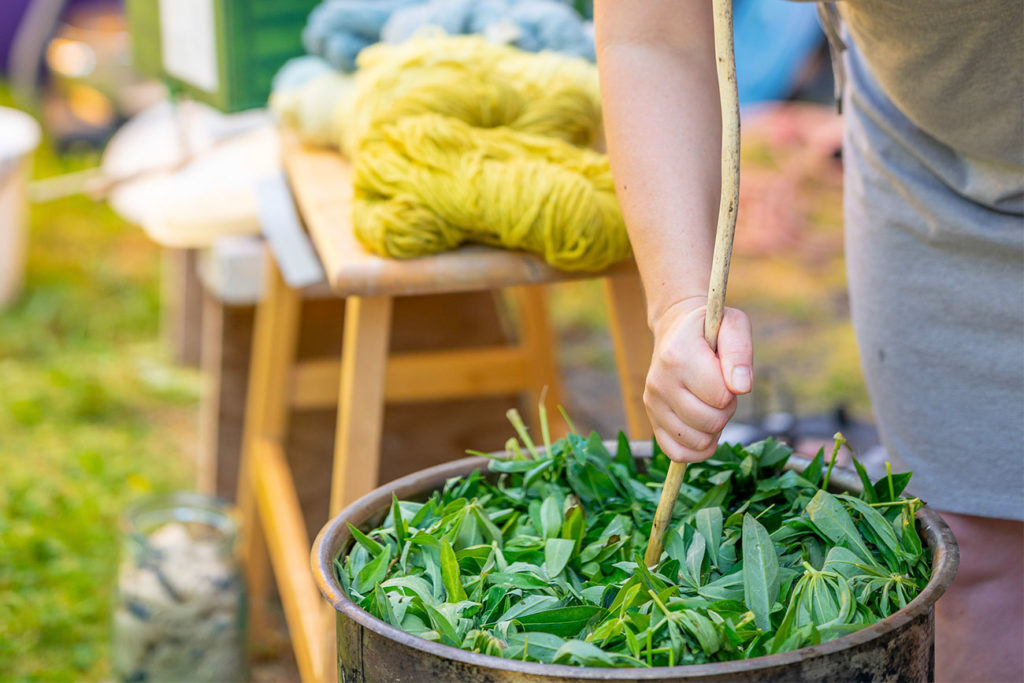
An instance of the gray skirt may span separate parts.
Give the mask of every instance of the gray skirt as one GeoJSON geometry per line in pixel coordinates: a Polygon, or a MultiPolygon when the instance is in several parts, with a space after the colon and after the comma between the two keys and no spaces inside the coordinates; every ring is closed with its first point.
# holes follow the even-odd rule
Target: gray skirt
{"type": "Polygon", "coordinates": [[[896,471],[911,470],[914,474],[910,491],[936,508],[957,513],[1024,520],[1024,168],[965,157],[921,131],[886,98],[852,43],[845,52],[846,81],[844,89],[845,239],[852,312],[864,373],[884,445],[896,471]]]}

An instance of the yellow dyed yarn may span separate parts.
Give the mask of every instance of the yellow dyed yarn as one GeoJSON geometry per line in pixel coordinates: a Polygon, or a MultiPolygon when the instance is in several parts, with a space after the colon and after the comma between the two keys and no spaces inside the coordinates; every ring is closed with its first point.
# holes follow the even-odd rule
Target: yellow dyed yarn
{"type": "Polygon", "coordinates": [[[353,96],[342,117],[340,147],[353,159],[355,192],[353,221],[358,238],[369,250],[401,259],[434,253],[472,242],[532,251],[564,270],[595,271],[629,256],[630,249],[606,156],[583,146],[593,145],[601,136],[600,105],[595,68],[585,61],[551,53],[527,53],[470,36],[419,38],[400,45],[378,45],[361,53],[353,96]]]}

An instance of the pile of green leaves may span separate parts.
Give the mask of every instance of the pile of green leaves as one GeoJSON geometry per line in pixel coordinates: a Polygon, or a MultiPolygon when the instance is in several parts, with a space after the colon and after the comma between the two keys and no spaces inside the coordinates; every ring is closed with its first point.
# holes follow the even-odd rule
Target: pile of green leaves
{"type": "Polygon", "coordinates": [[[597,435],[568,437],[536,449],[517,416],[512,416],[523,445],[510,439],[507,456],[490,460],[491,480],[479,471],[450,481],[425,502],[395,501],[381,526],[367,534],[349,526],[356,541],[345,559],[335,559],[336,574],[350,598],[376,617],[419,637],[464,649],[512,659],[591,666],[644,667],[716,662],[777,653],[833,639],[878,621],[908,603],[927,584],[931,565],[913,521],[920,500],[899,498],[911,475],[892,473],[873,484],[857,462],[864,488],[859,497],[825,491],[831,471],[821,450],[802,474],[784,468],[792,450],[771,439],[746,447],[722,445],[711,459],[688,467],[659,566],[648,570],[642,559],[669,459],[657,449],[649,461],[635,461],[621,433],[614,456],[597,435]]]}

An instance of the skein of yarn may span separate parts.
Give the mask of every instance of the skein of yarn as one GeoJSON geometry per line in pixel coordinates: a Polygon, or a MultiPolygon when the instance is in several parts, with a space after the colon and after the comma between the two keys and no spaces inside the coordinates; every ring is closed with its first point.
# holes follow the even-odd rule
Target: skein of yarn
{"type": "Polygon", "coordinates": [[[606,156],[554,138],[515,131],[506,127],[476,128],[460,120],[433,114],[404,117],[376,130],[362,142],[354,167],[355,195],[353,221],[358,239],[370,250],[393,257],[412,257],[453,249],[466,241],[529,251],[541,254],[550,265],[569,271],[598,271],[630,255],[630,248],[606,156]]]}
{"type": "Polygon", "coordinates": [[[549,52],[531,53],[489,42],[478,36],[438,36],[419,37],[399,45],[377,44],[363,51],[354,80],[340,83],[321,78],[319,82],[336,89],[332,96],[314,93],[278,99],[276,109],[283,120],[314,125],[317,139],[333,132],[338,147],[352,160],[354,187],[353,226],[365,248],[387,257],[406,258],[431,254],[469,242],[533,251],[555,266],[570,271],[597,271],[630,256],[630,248],[606,156],[591,149],[602,141],[601,112],[596,68],[585,60],[549,52]],[[297,111],[304,101],[324,108],[318,113],[297,111]],[[336,123],[332,132],[323,125],[329,119],[336,123]]]}
{"type": "Polygon", "coordinates": [[[436,32],[398,45],[378,44],[364,51],[359,57],[352,100],[339,113],[340,147],[347,156],[356,157],[358,144],[373,128],[409,115],[435,112],[485,129],[498,126],[559,138],[580,146],[594,146],[602,137],[601,104],[596,66],[584,60],[550,52],[530,53],[508,46],[493,44],[478,36],[452,36],[436,32]]]}

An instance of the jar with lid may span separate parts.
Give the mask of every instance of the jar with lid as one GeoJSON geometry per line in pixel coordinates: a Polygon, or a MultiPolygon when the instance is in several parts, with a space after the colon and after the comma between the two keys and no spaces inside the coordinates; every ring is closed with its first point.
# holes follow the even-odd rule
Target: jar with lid
{"type": "Polygon", "coordinates": [[[113,628],[113,665],[115,676],[121,681],[210,681],[225,682],[246,680],[245,633],[245,591],[237,552],[238,522],[225,501],[193,493],[175,493],[146,498],[127,509],[121,520],[121,554],[113,628]]]}

